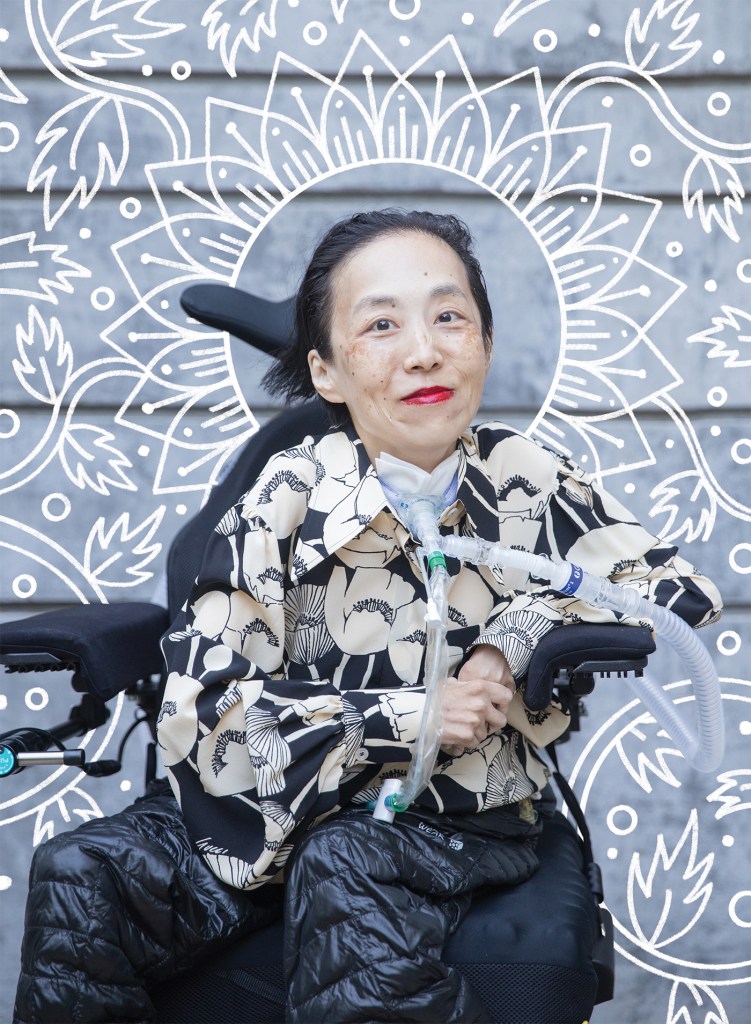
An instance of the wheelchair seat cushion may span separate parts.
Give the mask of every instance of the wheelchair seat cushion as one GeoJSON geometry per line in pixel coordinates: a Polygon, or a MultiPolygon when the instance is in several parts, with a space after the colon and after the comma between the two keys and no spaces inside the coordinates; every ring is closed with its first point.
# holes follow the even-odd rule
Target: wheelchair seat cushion
{"type": "MultiPolygon", "coordinates": [[[[448,942],[443,959],[457,966],[467,977],[484,1004],[491,1020],[503,1024],[539,1024],[543,1022],[580,1022],[590,1014],[596,998],[597,978],[590,958],[597,925],[595,903],[583,871],[580,841],[565,818],[557,812],[544,826],[537,849],[541,867],[529,880],[513,887],[488,890],[474,897],[471,909],[448,942]]],[[[285,983],[282,968],[283,925],[279,920],[261,930],[249,933],[187,973],[151,992],[160,1022],[279,1022],[284,1019],[285,983]]]]}
{"type": "MultiPolygon", "coordinates": [[[[40,846],[33,860],[15,1021],[59,1021],[62,1007],[70,1021],[254,1022],[283,1020],[284,986],[282,967],[281,887],[269,885],[248,894],[228,888],[215,878],[191,844],[174,797],[157,784],[153,793],[114,817],[89,822],[40,846]]],[[[595,906],[582,871],[580,844],[571,826],[558,814],[544,826],[538,847],[541,868],[526,883],[477,895],[472,909],[449,941],[444,958],[466,973],[495,1022],[580,1021],[589,1014],[596,996],[596,976],[589,957],[595,932],[595,906]]]]}

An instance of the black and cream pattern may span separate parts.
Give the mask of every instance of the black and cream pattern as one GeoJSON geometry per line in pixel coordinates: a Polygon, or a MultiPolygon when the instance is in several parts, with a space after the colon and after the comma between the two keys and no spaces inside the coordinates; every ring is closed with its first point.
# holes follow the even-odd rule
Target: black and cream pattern
{"type": "MultiPolygon", "coordinates": [[[[185,608],[162,641],[169,675],[157,734],[170,780],[197,845],[216,874],[231,885],[251,889],[279,875],[295,837],[347,803],[372,800],[384,778],[400,777],[408,767],[425,700],[421,679],[425,645],[425,593],[412,538],[389,505],[359,437],[351,430],[332,430],[318,442],[300,445],[271,459],[254,488],[220,519],[207,548],[203,568],[185,608]]],[[[720,599],[715,587],[672,548],[657,541],[615,500],[579,469],[502,424],[489,423],[467,432],[459,439],[458,497],[441,515],[442,531],[474,536],[577,562],[591,571],[631,585],[700,626],[719,615],[720,599]]],[[[541,581],[448,559],[450,672],[455,673],[473,645],[487,642],[502,649],[516,678],[522,680],[536,643],[553,626],[574,620],[612,621],[613,614],[552,593],[541,581]]],[[[534,751],[562,732],[567,719],[556,705],[531,715],[519,692],[510,706],[508,727],[458,758],[441,753],[430,784],[417,802],[426,809],[449,813],[476,812],[533,796],[546,783],[546,770],[534,751]]]]}

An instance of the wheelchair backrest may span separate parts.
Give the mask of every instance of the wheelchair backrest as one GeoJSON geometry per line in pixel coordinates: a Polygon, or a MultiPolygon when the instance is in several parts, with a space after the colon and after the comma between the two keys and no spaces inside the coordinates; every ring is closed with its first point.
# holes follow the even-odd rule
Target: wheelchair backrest
{"type": "Polygon", "coordinates": [[[253,486],[261,471],[272,455],[300,443],[307,434],[316,437],[326,432],[330,424],[325,407],[321,401],[314,401],[284,410],[262,427],[246,444],[229,472],[212,490],[205,505],[180,531],[172,542],[167,559],[168,606],[170,617],[173,619],[186,600],[200,569],[208,538],[223,515],[244,494],[253,486]]]}

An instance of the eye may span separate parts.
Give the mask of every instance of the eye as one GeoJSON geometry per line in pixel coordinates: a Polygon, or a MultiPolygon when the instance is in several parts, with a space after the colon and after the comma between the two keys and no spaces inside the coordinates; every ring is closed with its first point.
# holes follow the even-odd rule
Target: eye
{"type": "Polygon", "coordinates": [[[395,325],[394,322],[386,318],[380,318],[371,325],[370,330],[383,333],[395,325]]]}
{"type": "Polygon", "coordinates": [[[453,323],[460,319],[462,315],[455,311],[445,311],[440,313],[437,319],[440,323],[453,323]]]}

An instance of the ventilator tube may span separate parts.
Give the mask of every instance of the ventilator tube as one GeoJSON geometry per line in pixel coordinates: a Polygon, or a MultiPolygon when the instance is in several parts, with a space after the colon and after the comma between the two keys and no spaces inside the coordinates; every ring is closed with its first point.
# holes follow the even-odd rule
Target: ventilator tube
{"type": "Polygon", "coordinates": [[[441,739],[442,690],[448,672],[447,617],[446,585],[448,578],[445,555],[467,562],[524,570],[534,577],[550,581],[551,588],[566,596],[574,596],[596,608],[606,608],[636,618],[649,618],[658,637],[666,641],[681,658],[692,680],[697,713],[697,728],[692,732],[683,721],[670,698],[646,673],[637,683],[632,673],[628,679],[657,723],[664,728],[692,767],[701,772],[713,772],[720,764],[724,749],[724,726],[721,691],[717,674],[706,648],[686,622],[666,608],[641,597],[636,590],[596,576],[567,561],[555,562],[547,557],[472,538],[439,535],[437,520],[443,508],[438,497],[404,494],[398,508],[410,532],[423,542],[419,551],[427,591],[425,705],[410,768],[399,790],[385,794],[385,808],[404,811],[427,785],[434,769],[441,739]]]}
{"type": "Polygon", "coordinates": [[[403,497],[399,509],[410,532],[421,539],[423,545],[418,549],[427,595],[426,623],[425,704],[409,770],[398,791],[390,793],[385,799],[386,807],[403,812],[427,785],[435,765],[442,735],[442,699],[448,673],[448,646],[446,640],[448,617],[448,605],[446,599],[447,570],[444,556],[440,549],[441,538],[437,526],[438,517],[444,508],[438,496],[413,495],[403,497]]]}

